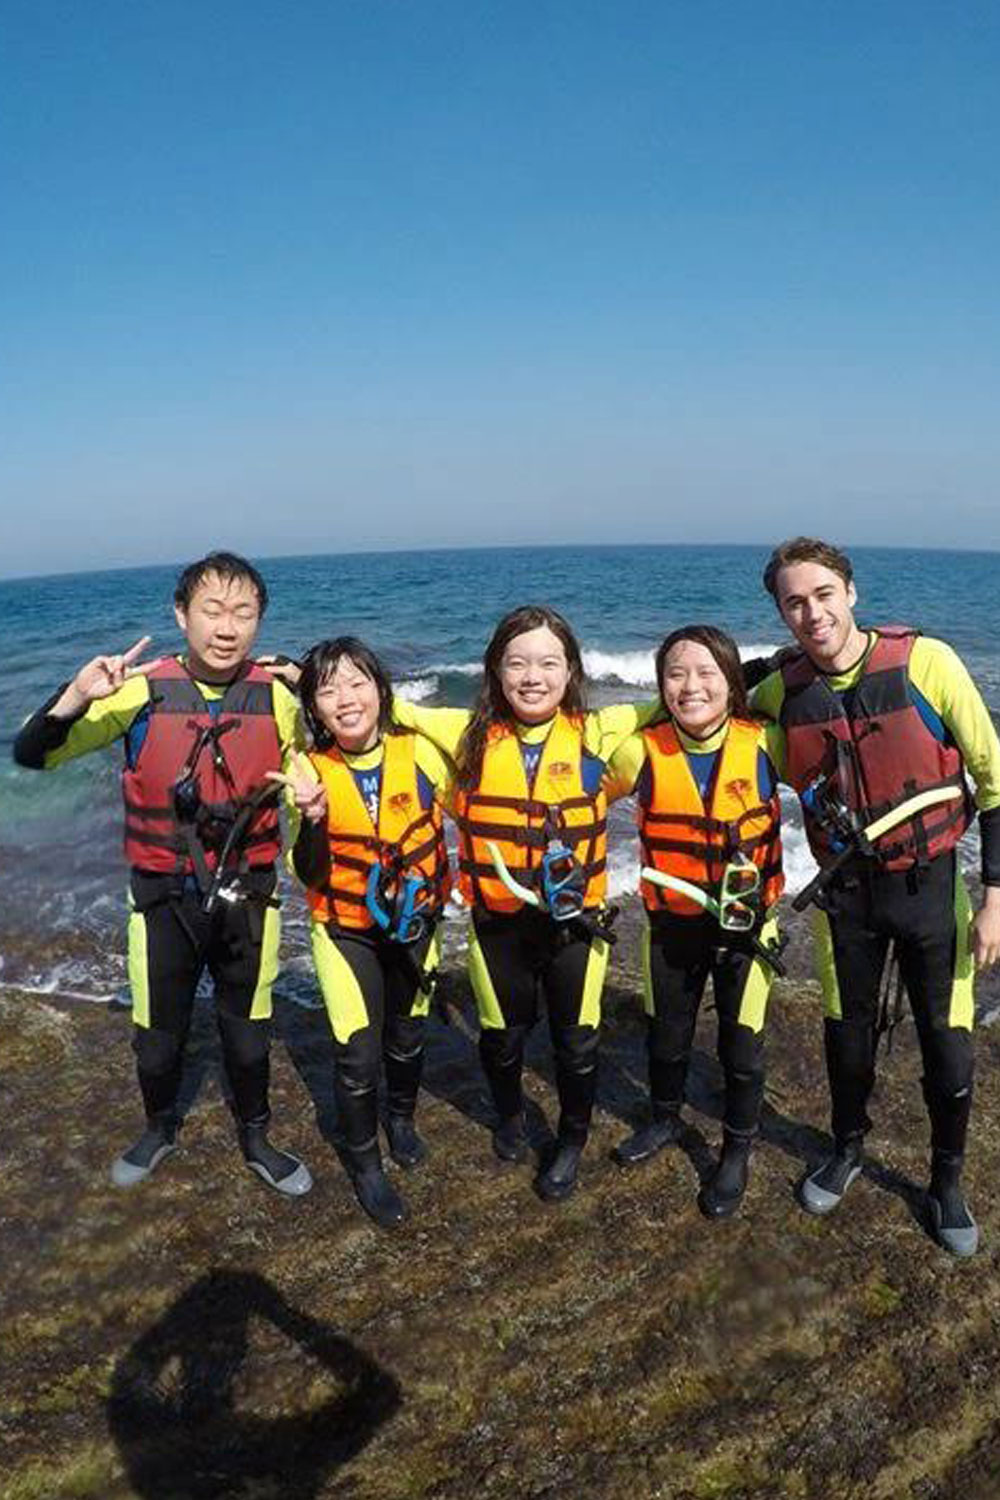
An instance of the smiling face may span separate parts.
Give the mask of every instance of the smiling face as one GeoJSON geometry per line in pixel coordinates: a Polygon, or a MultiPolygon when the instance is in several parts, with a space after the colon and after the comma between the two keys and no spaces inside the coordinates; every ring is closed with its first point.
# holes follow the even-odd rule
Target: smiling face
{"type": "Polygon", "coordinates": [[[340,658],[318,686],[314,698],[314,711],[317,718],[330,733],[340,748],[350,754],[372,749],[379,739],[380,696],[377,683],[370,674],[345,655],[340,658]]]}
{"type": "Polygon", "coordinates": [[[706,738],[722,725],[730,711],[730,690],[727,678],[709,648],[696,641],[684,639],[676,642],[667,653],[663,663],[660,687],[664,705],[678,726],[694,738],[706,738]]]}
{"type": "Polygon", "coordinates": [[[829,673],[847,669],[859,659],[865,648],[865,637],[856,625],[852,611],[858,597],[853,583],[847,584],[839,573],[817,562],[804,561],[786,565],[779,570],[776,579],[776,598],[781,615],[797,641],[820,670],[829,673]]]}
{"type": "Polygon", "coordinates": [[[186,638],[188,667],[194,677],[209,682],[230,680],[250,653],[260,623],[260,600],[251,580],[242,578],[223,579],[209,570],[196,586],[186,607],[175,604],[175,617],[186,638]]]}
{"type": "Polygon", "coordinates": [[[546,626],[541,626],[513,637],[506,645],[499,666],[500,685],[505,699],[518,720],[528,725],[543,723],[553,717],[562,702],[570,677],[570,671],[563,642],[546,626]]]}

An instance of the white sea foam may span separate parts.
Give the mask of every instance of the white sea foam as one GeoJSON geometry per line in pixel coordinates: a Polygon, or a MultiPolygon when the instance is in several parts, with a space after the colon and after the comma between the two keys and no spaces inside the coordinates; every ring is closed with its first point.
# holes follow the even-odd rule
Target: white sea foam
{"type": "MultiPolygon", "coordinates": [[[[628,685],[648,688],[656,686],[654,661],[655,646],[644,649],[623,650],[587,649],[582,652],[585,673],[592,682],[628,685]]],[[[441,676],[477,677],[482,673],[481,662],[434,662],[427,666],[420,677],[397,685],[400,695],[414,701],[419,701],[437,691],[441,676]]],[[[778,649],[775,643],[750,642],[739,646],[740,655],[743,660],[768,656],[778,649]]]]}
{"type": "Polygon", "coordinates": [[[771,642],[766,643],[752,642],[750,643],[738,643],[740,658],[744,661],[762,657],[771,657],[779,648],[778,644],[771,642]]]}
{"type": "Polygon", "coordinates": [[[428,674],[468,676],[473,677],[482,674],[482,662],[452,663],[448,662],[442,663],[433,663],[425,669],[428,674]]]}
{"type": "Polygon", "coordinates": [[[417,703],[433,696],[439,689],[439,680],[437,674],[431,673],[426,676],[400,681],[394,684],[394,690],[397,696],[406,701],[417,703]]]}
{"type": "Polygon", "coordinates": [[[652,650],[637,650],[621,652],[610,652],[599,650],[585,650],[582,655],[586,674],[592,681],[617,683],[649,687],[655,686],[654,654],[652,650]]]}

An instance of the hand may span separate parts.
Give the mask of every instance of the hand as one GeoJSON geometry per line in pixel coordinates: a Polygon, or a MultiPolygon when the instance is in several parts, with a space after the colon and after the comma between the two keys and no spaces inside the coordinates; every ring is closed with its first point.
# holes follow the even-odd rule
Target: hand
{"type": "Polygon", "coordinates": [[[976,968],[983,969],[997,962],[1000,957],[1000,887],[985,887],[983,902],[971,925],[971,946],[976,968]]]}
{"type": "Polygon", "coordinates": [[[324,822],[328,814],[328,804],[325,786],[317,780],[308,759],[302,752],[296,751],[291,760],[294,774],[288,775],[278,771],[270,771],[265,774],[268,780],[285,786],[291,791],[296,808],[307,821],[314,823],[324,822]]]}
{"type": "Polygon", "coordinates": [[[108,697],[115,692],[130,678],[147,673],[158,664],[162,657],[140,664],[138,659],[150,644],[151,636],[144,636],[125,652],[115,655],[104,655],[93,658],[81,668],[50,711],[56,717],[74,716],[84,710],[93,702],[108,697]]]}
{"type": "Polygon", "coordinates": [[[256,665],[264,668],[273,676],[278,678],[293,691],[297,690],[301,674],[301,667],[297,661],[278,653],[274,653],[255,658],[256,665]]]}

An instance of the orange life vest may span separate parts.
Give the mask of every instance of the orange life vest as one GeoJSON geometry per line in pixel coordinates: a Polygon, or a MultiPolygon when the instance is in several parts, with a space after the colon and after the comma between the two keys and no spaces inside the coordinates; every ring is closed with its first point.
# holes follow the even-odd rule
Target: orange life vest
{"type": "Polygon", "coordinates": [[[525,906],[499,879],[486,844],[495,842],[511,874],[525,887],[536,887],[546,846],[555,837],[572,850],[585,875],[584,907],[599,907],[606,890],[606,800],[603,789],[592,795],[584,790],[582,771],[583,743],[582,724],[559,712],[543,745],[533,786],[529,789],[519,737],[508,725],[496,724],[489,732],[478,785],[474,790],[460,789],[455,798],[459,834],[459,887],[467,903],[495,912],[513,914],[525,906]]]}
{"type": "MultiPolygon", "coordinates": [[[[765,911],[780,897],[783,887],[778,791],[766,803],[760,804],[758,782],[759,724],[733,718],[719,753],[708,802],[704,803],[673,724],[668,721],[642,731],[652,775],[650,804],[637,810],[643,864],[695,884],[716,898],[726,864],[740,853],[753,861],[761,872],[761,904],[765,911]]],[[[681,916],[701,915],[703,910],[694,900],[645,881],[640,882],[644,902],[650,911],[666,909],[681,916]]]]}
{"type": "Polygon", "coordinates": [[[378,822],[376,830],[352,771],[336,747],[309,755],[327,791],[330,882],[325,891],[307,891],[307,900],[314,919],[349,929],[364,930],[376,925],[366,905],[366,891],[372,866],[380,863],[401,873],[422,875],[432,888],[426,911],[429,916],[442,907],[451,884],[440,809],[435,801],[427,810],[420,803],[413,733],[388,734],[384,742],[378,822]]]}

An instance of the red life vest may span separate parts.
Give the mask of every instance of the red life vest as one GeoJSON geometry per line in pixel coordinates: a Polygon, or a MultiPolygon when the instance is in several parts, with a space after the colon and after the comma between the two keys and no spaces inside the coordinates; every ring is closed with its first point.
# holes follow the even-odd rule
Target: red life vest
{"type": "MultiPolygon", "coordinates": [[[[758,771],[760,725],[733,718],[718,756],[707,805],[703,801],[673,724],[667,721],[642,731],[652,777],[650,802],[637,810],[643,864],[696,885],[712,896],[717,896],[726,865],[739,854],[751,859],[760,871],[762,908],[766,911],[779,899],[784,885],[780,831],[780,802],[776,791],[766,802],[760,803],[758,771]]],[[[703,908],[689,898],[644,880],[640,883],[645,906],[651,911],[667,909],[681,916],[702,916],[703,908]]]]}
{"type": "Polygon", "coordinates": [[[430,885],[430,897],[421,910],[429,917],[437,914],[446,899],[451,882],[441,814],[436,801],[426,810],[420,804],[415,753],[416,739],[412,733],[388,734],[384,742],[377,831],[352,772],[337,747],[311,753],[310,758],[327,792],[331,881],[324,891],[307,891],[307,900],[314,920],[360,931],[376,925],[365,903],[369,876],[373,865],[392,862],[398,872],[423,876],[430,885]]]}
{"type": "Polygon", "coordinates": [[[606,891],[606,799],[603,789],[591,794],[584,789],[582,774],[583,735],[580,723],[559,711],[546,738],[531,790],[528,786],[519,737],[505,724],[495,724],[489,731],[478,785],[474,790],[460,789],[455,796],[455,817],[459,832],[459,887],[466,902],[494,912],[512,914],[523,909],[524,903],[510,892],[496,873],[487,844],[495,842],[511,874],[526,888],[535,887],[548,843],[553,834],[575,853],[585,875],[584,907],[599,907],[606,891]]]}
{"type": "MultiPolygon", "coordinates": [[[[938,738],[926,724],[916,704],[907,668],[917,632],[906,626],[880,627],[859,681],[845,704],[804,652],[783,664],[784,699],[780,718],[787,740],[787,780],[801,794],[826,777],[838,798],[867,825],[916,793],[945,786],[960,787],[963,797],[930,808],[887,834],[878,844],[877,857],[883,868],[893,871],[906,869],[954,849],[969,825],[973,813],[965,783],[963,759],[957,747],[938,738]]],[[[820,865],[829,862],[836,851],[830,834],[804,804],[803,813],[810,846],[820,865]]]]}
{"type": "MultiPolygon", "coordinates": [[[[147,731],[133,767],[123,769],[122,786],[125,809],[125,855],[131,865],[152,873],[196,874],[191,851],[192,835],[200,845],[207,869],[214,870],[228,831],[246,799],[267,785],[265,772],[280,769],[282,757],[273,705],[273,678],[261,668],[248,662],[214,705],[215,714],[182,663],[172,657],[148,672],[149,695],[147,731]],[[178,820],[173,787],[187,770],[198,783],[200,809],[194,819],[178,820]],[[205,742],[191,765],[201,732],[214,728],[220,738],[205,742]]],[[[254,810],[235,853],[241,866],[263,867],[272,864],[280,853],[280,832],[274,800],[254,810]]]]}

